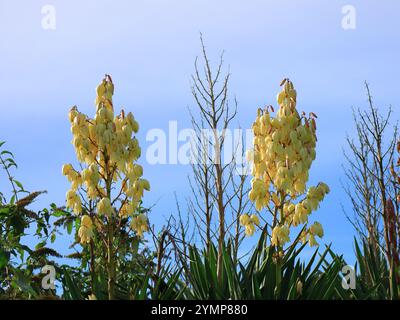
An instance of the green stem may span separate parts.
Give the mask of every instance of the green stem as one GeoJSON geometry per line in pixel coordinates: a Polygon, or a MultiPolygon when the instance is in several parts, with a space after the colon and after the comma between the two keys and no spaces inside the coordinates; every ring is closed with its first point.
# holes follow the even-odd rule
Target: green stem
{"type": "MultiPolygon", "coordinates": [[[[115,300],[115,270],[114,257],[113,242],[114,234],[113,217],[112,212],[107,218],[107,262],[108,284],[108,296],[109,300],[115,300]]],[[[106,187],[107,197],[111,200],[111,186],[113,177],[108,164],[109,159],[106,151],[104,151],[105,171],[106,179],[105,184],[106,182],[106,187]]]]}

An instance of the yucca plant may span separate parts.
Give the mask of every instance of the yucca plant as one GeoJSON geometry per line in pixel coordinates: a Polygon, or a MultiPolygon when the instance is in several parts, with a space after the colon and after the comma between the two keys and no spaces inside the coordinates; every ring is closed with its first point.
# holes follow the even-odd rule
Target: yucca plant
{"type": "Polygon", "coordinates": [[[384,300],[399,299],[400,289],[396,284],[395,278],[398,271],[393,269],[390,273],[390,268],[383,253],[377,250],[372,244],[365,240],[362,241],[361,246],[356,239],[354,239],[356,259],[357,261],[355,266],[356,276],[356,286],[354,290],[351,290],[351,297],[358,299],[375,299],[384,300]]]}
{"type": "Polygon", "coordinates": [[[190,299],[260,299],[264,300],[311,299],[349,299],[352,293],[344,291],[341,287],[341,281],[340,272],[344,262],[340,256],[332,256],[328,260],[328,253],[332,251],[329,246],[320,254],[318,248],[307,263],[301,261],[299,256],[306,244],[297,247],[292,247],[278,263],[276,256],[276,248],[272,246],[265,247],[265,233],[263,233],[256,247],[253,251],[248,261],[235,265],[231,255],[229,246],[224,245],[223,256],[224,266],[220,282],[217,277],[216,261],[217,255],[215,246],[211,246],[211,250],[200,250],[195,247],[190,247],[190,268],[188,272],[189,285],[184,295],[190,299]]]}
{"type": "Polygon", "coordinates": [[[118,254],[124,254],[126,247],[133,248],[148,229],[147,217],[141,206],[144,190],[150,190],[149,182],[142,178],[143,168],[136,163],[142,153],[138,141],[134,135],[139,129],[139,125],[130,111],[127,115],[123,109],[119,115],[115,114],[112,100],[114,92],[114,85],[110,76],[106,75],[96,89],[96,113],[93,119],[80,112],[75,105],[69,112],[69,119],[71,123],[72,140],[81,170],[75,168],[70,164],[64,164],[62,172],[72,184],[66,195],[66,206],[76,214],[75,221],[76,236],[83,248],[84,253],[90,257],[90,275],[94,292],[94,284],[98,275],[98,268],[105,266],[108,280],[108,296],[110,300],[116,298],[118,271],[117,260],[118,254]]]}
{"type": "Polygon", "coordinates": [[[356,288],[359,296],[361,294],[368,295],[368,298],[375,299],[388,299],[395,298],[395,296],[391,296],[390,291],[390,269],[383,254],[373,248],[373,246],[366,241],[363,241],[361,249],[356,239],[354,240],[357,263],[357,267],[359,272],[356,283],[356,288]]]}
{"type": "MultiPolygon", "coordinates": [[[[150,268],[146,268],[136,269],[128,275],[130,277],[129,281],[118,278],[115,293],[115,298],[119,300],[178,300],[184,297],[186,286],[180,278],[181,270],[172,265],[168,265],[163,267],[159,277],[155,277],[150,268]]],[[[62,298],[68,300],[75,300],[90,299],[103,300],[108,298],[107,287],[107,278],[106,274],[99,274],[92,294],[89,294],[92,289],[85,285],[86,282],[84,278],[88,276],[81,273],[79,268],[72,268],[65,265],[62,269],[62,277],[63,293],[62,298]]]]}

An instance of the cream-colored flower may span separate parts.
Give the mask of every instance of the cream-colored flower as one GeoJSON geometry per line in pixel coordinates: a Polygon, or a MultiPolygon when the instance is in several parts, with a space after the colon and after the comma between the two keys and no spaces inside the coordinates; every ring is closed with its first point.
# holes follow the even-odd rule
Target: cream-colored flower
{"type": "Polygon", "coordinates": [[[314,224],[310,226],[310,228],[309,230],[311,235],[317,236],[321,238],[323,237],[324,233],[322,225],[318,222],[314,222],[314,224]]]}
{"type": "Polygon", "coordinates": [[[251,220],[248,214],[242,214],[240,217],[240,223],[242,226],[246,226],[247,224],[251,223],[251,220]]]}
{"type": "Polygon", "coordinates": [[[301,295],[303,290],[303,283],[299,280],[298,279],[296,286],[296,290],[299,295],[301,295]]]}
{"type": "Polygon", "coordinates": [[[88,215],[84,215],[81,219],[81,225],[78,231],[78,235],[80,239],[81,244],[89,243],[93,236],[93,223],[91,219],[88,215]]]}
{"type": "Polygon", "coordinates": [[[87,299],[88,300],[97,300],[97,296],[96,298],[95,294],[90,294],[87,299]]]}
{"type": "Polygon", "coordinates": [[[72,165],[70,164],[64,164],[62,168],[62,174],[66,176],[70,175],[69,174],[73,169],[72,165]]]}
{"type": "Polygon", "coordinates": [[[106,197],[104,197],[98,202],[97,207],[97,211],[99,215],[102,215],[111,216],[113,212],[113,209],[111,205],[110,199],[106,197]]]}
{"type": "Polygon", "coordinates": [[[254,214],[253,213],[250,217],[251,223],[256,224],[254,225],[259,225],[260,223],[258,216],[254,214]]]}
{"type": "Polygon", "coordinates": [[[249,225],[248,223],[245,227],[245,232],[246,236],[252,236],[254,234],[255,230],[254,224],[250,223],[249,225]]]}
{"type": "Polygon", "coordinates": [[[148,231],[149,230],[147,218],[144,214],[139,214],[139,215],[133,218],[132,219],[131,224],[131,228],[135,231],[138,236],[138,237],[142,238],[143,237],[143,233],[148,231]]]}
{"type": "Polygon", "coordinates": [[[288,227],[285,225],[281,226],[275,226],[275,227],[272,231],[271,244],[275,246],[285,246],[283,245],[290,241],[289,235],[290,231],[288,227]]]}
{"type": "Polygon", "coordinates": [[[257,215],[253,214],[251,216],[247,214],[242,214],[239,219],[240,224],[245,227],[245,232],[246,236],[252,236],[255,232],[255,228],[256,224],[258,226],[260,223],[259,219],[257,215]]]}
{"type": "Polygon", "coordinates": [[[309,242],[310,247],[317,246],[318,244],[314,236],[315,235],[310,234],[309,237],[308,244],[309,242]]]}

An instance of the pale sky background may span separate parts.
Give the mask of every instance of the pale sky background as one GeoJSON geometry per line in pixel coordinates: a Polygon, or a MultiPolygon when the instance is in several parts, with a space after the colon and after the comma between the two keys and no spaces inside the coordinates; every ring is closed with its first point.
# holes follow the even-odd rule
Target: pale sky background
{"type": "MultiPolygon", "coordinates": [[[[200,55],[199,31],[203,34],[212,62],[216,62],[221,51],[225,49],[225,61],[232,74],[230,92],[239,101],[238,120],[242,127],[249,128],[260,105],[273,104],[282,78],[290,77],[298,92],[298,109],[318,114],[318,137],[317,158],[312,167],[310,183],[324,181],[330,186],[331,192],[313,217],[323,223],[325,231],[324,243],[333,242],[333,249],[351,260],[353,255],[353,230],[342,212],[341,203],[348,208],[349,204],[341,187],[343,154],[346,133],[354,133],[350,107],[367,106],[363,80],[369,81],[377,105],[384,108],[391,104],[395,110],[395,119],[399,118],[399,103],[398,84],[400,43],[399,1],[278,0],[250,1],[173,0],[111,1],[0,0],[0,112],[0,140],[7,140],[6,148],[14,152],[20,169],[14,175],[30,190],[48,190],[33,207],[39,209],[53,202],[62,206],[69,183],[61,174],[61,165],[75,160],[67,114],[71,106],[76,104],[82,112],[94,115],[95,88],[105,73],[112,75],[116,88],[114,101],[117,111],[121,105],[133,112],[141,127],[139,138],[144,154],[149,143],[145,141],[146,131],[155,128],[167,129],[169,120],[177,120],[179,130],[190,126],[187,106],[195,106],[189,89],[195,56],[200,55]],[[343,5],[353,5],[356,10],[356,30],[344,30],[341,25],[343,5]],[[45,5],[54,5],[56,12],[56,30],[43,30],[41,9],[45,5]]],[[[176,212],[173,192],[177,192],[183,206],[184,198],[189,195],[187,181],[190,166],[176,165],[148,165],[143,157],[144,176],[150,180],[152,189],[145,197],[145,205],[157,203],[150,216],[151,222],[161,226],[166,216],[176,212]]],[[[61,238],[56,247],[67,249],[68,240],[61,238]]],[[[0,190],[9,189],[5,179],[1,175],[0,190]]]]}

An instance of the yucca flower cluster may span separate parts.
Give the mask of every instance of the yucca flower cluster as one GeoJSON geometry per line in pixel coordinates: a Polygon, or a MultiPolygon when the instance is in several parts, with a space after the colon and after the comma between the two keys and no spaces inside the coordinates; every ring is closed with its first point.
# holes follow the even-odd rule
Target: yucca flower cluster
{"type": "Polygon", "coordinates": [[[75,149],[77,158],[81,164],[82,170],[77,170],[70,164],[64,164],[62,172],[72,184],[66,195],[67,201],[66,205],[77,215],[82,215],[80,228],[78,234],[82,244],[88,243],[93,236],[93,229],[103,230],[106,224],[115,223],[119,219],[131,217],[131,227],[140,238],[148,229],[146,216],[142,214],[138,215],[138,206],[143,196],[144,190],[150,190],[149,182],[142,178],[143,170],[141,166],[135,163],[141,155],[141,151],[138,141],[133,135],[139,131],[139,125],[130,111],[127,115],[122,109],[119,115],[115,116],[112,99],[114,87],[111,77],[107,74],[96,90],[96,113],[93,119],[78,111],[76,105],[70,110],[69,115],[73,137],[72,143],[75,149]],[[96,204],[94,212],[83,205],[84,201],[96,204]],[[113,200],[111,190],[118,190],[113,200]],[[86,194],[86,198],[82,198],[82,191],[86,194]]]}
{"type": "MultiPolygon", "coordinates": [[[[278,247],[282,247],[290,241],[290,228],[306,224],[312,211],[315,211],[329,190],[328,186],[321,182],[317,186],[306,189],[306,185],[309,177],[309,170],[316,155],[316,115],[312,112],[307,118],[303,112],[300,116],[296,109],[297,94],[291,81],[286,78],[282,83],[282,90],[277,97],[279,108],[275,117],[270,113],[275,111],[271,105],[263,110],[259,109],[257,117],[252,127],[254,135],[253,150],[249,150],[247,156],[252,163],[252,174],[251,189],[249,197],[259,212],[266,207],[273,215],[272,224],[271,244],[278,247]]],[[[323,230],[321,224],[315,223],[309,228],[305,228],[301,237],[302,241],[308,241],[311,246],[316,245],[315,236],[323,237],[323,230]]],[[[248,226],[241,218],[241,223],[247,230],[248,226]]],[[[255,232],[246,232],[248,236],[255,232]]]]}

